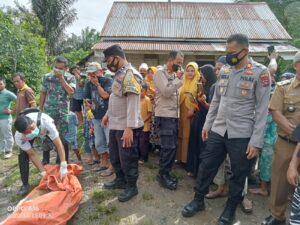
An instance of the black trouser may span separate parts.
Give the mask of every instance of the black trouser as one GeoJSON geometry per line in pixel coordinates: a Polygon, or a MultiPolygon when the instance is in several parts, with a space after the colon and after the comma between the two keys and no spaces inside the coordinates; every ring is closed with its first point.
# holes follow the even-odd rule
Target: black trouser
{"type": "Polygon", "coordinates": [[[246,177],[250,174],[252,165],[255,159],[248,160],[246,153],[248,145],[250,138],[236,138],[228,139],[227,132],[224,137],[214,132],[211,132],[207,141],[206,148],[202,152],[200,156],[201,162],[199,166],[195,190],[197,198],[203,199],[205,195],[209,190],[209,186],[217,173],[219,167],[225,159],[227,152],[230,158],[232,175],[230,179],[229,186],[229,196],[228,201],[237,204],[243,200],[243,195],[242,195],[245,183],[246,177]]]}
{"type": "Polygon", "coordinates": [[[159,165],[160,165],[159,173],[161,174],[168,173],[170,172],[174,163],[176,157],[176,153],[178,144],[178,119],[176,118],[160,117],[156,117],[156,124],[160,130],[160,140],[161,144],[160,157],[159,165]]]}
{"type": "MultiPolygon", "coordinates": [[[[43,143],[43,147],[47,148],[43,150],[43,161],[42,159],[43,164],[49,164],[50,160],[50,151],[53,146],[53,144],[49,137],[43,143]]],[[[60,138],[62,142],[64,148],[65,154],[65,159],[68,163],[69,155],[69,145],[67,141],[60,135],[60,138]]],[[[56,164],[60,164],[60,159],[58,154],[57,152],[56,162],[56,164]]],[[[55,150],[57,151],[57,149],[55,150]]]]}
{"type": "MultiPolygon", "coordinates": [[[[20,153],[19,151],[18,160],[19,168],[21,180],[23,185],[28,185],[29,183],[29,157],[27,153],[21,149],[19,148],[20,153]]],[[[32,146],[35,139],[31,140],[29,142],[31,145],[32,146]]]]}
{"type": "Polygon", "coordinates": [[[23,185],[28,185],[29,181],[29,158],[28,154],[24,151],[20,149],[19,148],[20,152],[18,156],[18,160],[20,173],[21,180],[23,185]]]}
{"type": "Polygon", "coordinates": [[[115,172],[117,179],[125,179],[129,187],[136,187],[136,183],[138,178],[138,161],[139,157],[138,148],[138,142],[139,138],[142,128],[133,129],[133,142],[130,148],[123,148],[123,142],[121,139],[123,135],[124,131],[122,130],[110,130],[109,135],[109,146],[110,160],[115,172]]]}
{"type": "Polygon", "coordinates": [[[142,131],[140,135],[139,142],[139,158],[140,160],[144,160],[145,162],[148,161],[148,156],[150,149],[150,141],[149,143],[150,136],[150,132],[146,132],[142,131]]]}

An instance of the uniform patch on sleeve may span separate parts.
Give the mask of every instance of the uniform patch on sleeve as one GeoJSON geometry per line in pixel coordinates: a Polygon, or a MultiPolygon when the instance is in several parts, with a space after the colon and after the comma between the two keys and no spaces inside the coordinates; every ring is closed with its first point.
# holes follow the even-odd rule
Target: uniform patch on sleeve
{"type": "Polygon", "coordinates": [[[128,93],[139,94],[141,93],[141,85],[138,83],[132,70],[128,69],[126,72],[125,79],[124,77],[123,84],[123,92],[124,94],[128,93]]]}
{"type": "Polygon", "coordinates": [[[260,80],[262,87],[266,87],[270,86],[270,77],[268,72],[263,73],[260,77],[260,80]]]}

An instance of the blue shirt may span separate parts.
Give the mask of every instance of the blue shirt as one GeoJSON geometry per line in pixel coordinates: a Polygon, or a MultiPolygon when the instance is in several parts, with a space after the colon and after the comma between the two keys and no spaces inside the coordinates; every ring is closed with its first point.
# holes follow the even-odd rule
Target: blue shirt
{"type": "MultiPolygon", "coordinates": [[[[92,84],[90,80],[86,83],[85,90],[85,98],[93,100],[92,101],[92,111],[95,119],[99,120],[100,119],[104,116],[108,108],[108,105],[109,99],[103,99],[99,94],[95,85],[92,84]]],[[[105,77],[102,77],[98,78],[100,84],[105,91],[110,95],[112,91],[112,85],[113,81],[111,78],[105,77]]]]}
{"type": "Polygon", "coordinates": [[[11,115],[3,112],[3,110],[8,109],[10,108],[11,104],[11,102],[15,101],[17,97],[16,96],[15,94],[10,91],[6,90],[8,89],[3,89],[5,90],[0,91],[0,119],[7,119],[11,118],[11,115]]]}

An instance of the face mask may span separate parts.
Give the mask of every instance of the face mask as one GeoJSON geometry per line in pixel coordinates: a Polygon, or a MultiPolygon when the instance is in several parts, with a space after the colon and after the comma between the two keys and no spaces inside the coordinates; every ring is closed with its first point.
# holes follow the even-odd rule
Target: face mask
{"type": "Polygon", "coordinates": [[[65,71],[61,69],[55,68],[52,70],[56,73],[58,73],[64,75],[65,73],[65,71]]]}
{"type": "Polygon", "coordinates": [[[245,55],[241,58],[240,59],[238,58],[239,54],[245,49],[243,49],[237,53],[231,54],[227,54],[226,57],[226,61],[229,65],[234,66],[240,63],[241,61],[246,55],[245,55]]]}
{"type": "Polygon", "coordinates": [[[38,137],[39,133],[40,132],[38,127],[37,127],[29,134],[25,135],[26,138],[30,140],[34,139],[34,138],[38,137]]]}
{"type": "Polygon", "coordinates": [[[109,64],[107,64],[107,68],[112,72],[117,72],[119,65],[119,61],[116,65],[114,64],[116,57],[114,57],[113,61],[109,64]]]}
{"type": "Polygon", "coordinates": [[[181,65],[175,64],[173,64],[172,67],[173,72],[177,72],[179,70],[180,66],[181,65]]]}

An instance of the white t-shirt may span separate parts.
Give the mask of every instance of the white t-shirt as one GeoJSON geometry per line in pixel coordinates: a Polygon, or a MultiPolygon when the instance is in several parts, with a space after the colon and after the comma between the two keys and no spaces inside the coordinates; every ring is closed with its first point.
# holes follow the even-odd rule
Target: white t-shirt
{"type": "MultiPolygon", "coordinates": [[[[41,118],[40,130],[39,137],[43,138],[44,137],[47,135],[51,140],[53,140],[60,136],[59,135],[59,134],[56,127],[54,123],[54,121],[51,117],[44,113],[42,113],[41,118]]],[[[32,139],[28,139],[25,135],[17,131],[16,130],[15,137],[15,141],[16,143],[22,150],[27,151],[31,149],[32,147],[29,141],[33,140],[32,139]]],[[[31,113],[25,115],[28,117],[37,123],[38,112],[35,112],[31,113]]]]}

